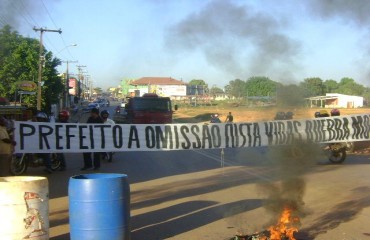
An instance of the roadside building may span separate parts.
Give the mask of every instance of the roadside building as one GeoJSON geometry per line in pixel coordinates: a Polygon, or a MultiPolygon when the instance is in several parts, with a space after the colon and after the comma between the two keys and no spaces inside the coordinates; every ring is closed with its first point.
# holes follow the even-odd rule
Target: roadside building
{"type": "Polygon", "coordinates": [[[347,95],[335,93],[328,93],[324,96],[317,96],[308,98],[306,99],[309,101],[309,105],[312,109],[312,107],[335,108],[356,108],[363,107],[364,99],[363,97],[357,96],[347,95]]]}
{"type": "Polygon", "coordinates": [[[162,97],[177,97],[186,96],[186,88],[187,84],[182,81],[169,77],[144,77],[139,79],[131,81],[128,86],[128,92],[127,90],[129,96],[141,96],[146,93],[155,93],[162,97]]]}

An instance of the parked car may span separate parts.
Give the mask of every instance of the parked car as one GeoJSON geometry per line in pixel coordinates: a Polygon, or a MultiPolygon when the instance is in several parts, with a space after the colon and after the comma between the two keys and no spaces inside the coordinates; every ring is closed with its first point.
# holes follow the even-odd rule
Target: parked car
{"type": "Polygon", "coordinates": [[[94,103],[89,103],[87,107],[82,110],[85,112],[90,112],[92,108],[95,108],[100,109],[100,107],[99,103],[93,102],[94,103]]]}
{"type": "Polygon", "coordinates": [[[97,103],[102,107],[109,107],[110,104],[108,100],[103,98],[101,98],[95,101],[93,101],[97,103]]]}

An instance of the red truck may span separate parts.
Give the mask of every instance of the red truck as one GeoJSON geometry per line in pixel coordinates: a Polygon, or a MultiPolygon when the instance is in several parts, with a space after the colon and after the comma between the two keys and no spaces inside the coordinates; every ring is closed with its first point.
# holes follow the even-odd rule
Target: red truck
{"type": "MultiPolygon", "coordinates": [[[[148,93],[140,97],[135,97],[129,98],[125,106],[126,120],[125,122],[131,124],[163,124],[172,123],[172,117],[173,113],[171,101],[169,97],[160,97],[153,93],[148,93]]],[[[177,105],[175,105],[173,109],[177,110],[177,105]]]]}

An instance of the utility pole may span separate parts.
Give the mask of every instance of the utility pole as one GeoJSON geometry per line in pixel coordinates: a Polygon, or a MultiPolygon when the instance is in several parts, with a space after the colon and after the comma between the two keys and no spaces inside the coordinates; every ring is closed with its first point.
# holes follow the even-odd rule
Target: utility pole
{"type": "Polygon", "coordinates": [[[66,60],[68,61],[62,61],[67,64],[66,73],[65,90],[64,99],[64,103],[63,107],[66,108],[68,108],[70,106],[69,101],[70,100],[69,97],[69,63],[76,63],[79,61],[70,61],[66,60]]]}
{"type": "Polygon", "coordinates": [[[82,97],[84,98],[85,96],[84,91],[86,82],[84,80],[83,72],[82,70],[84,69],[81,69],[87,67],[84,65],[77,65],[78,71],[79,81],[81,85],[81,89],[80,92],[82,92],[82,97]]]}
{"type": "Polygon", "coordinates": [[[89,82],[89,98],[90,100],[92,96],[93,86],[93,82],[91,79],[89,82]]]}
{"type": "Polygon", "coordinates": [[[85,76],[84,74],[85,84],[84,99],[88,98],[89,86],[89,81],[90,75],[86,74],[85,76]]]}
{"type": "Polygon", "coordinates": [[[38,81],[37,100],[37,110],[40,111],[41,109],[41,94],[42,76],[42,70],[45,59],[45,58],[43,55],[43,33],[46,32],[57,32],[60,34],[62,33],[61,29],[57,30],[52,30],[44,28],[38,28],[34,27],[33,30],[37,32],[40,31],[40,40],[39,59],[38,77],[38,81]]]}

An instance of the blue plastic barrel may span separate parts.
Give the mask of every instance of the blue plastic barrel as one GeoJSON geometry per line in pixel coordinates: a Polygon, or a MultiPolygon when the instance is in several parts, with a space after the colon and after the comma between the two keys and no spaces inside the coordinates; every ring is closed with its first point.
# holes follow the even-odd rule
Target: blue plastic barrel
{"type": "Polygon", "coordinates": [[[74,176],[70,178],[68,191],[69,197],[69,208],[70,238],[73,240],[130,240],[130,192],[128,180],[126,174],[102,173],[98,174],[85,174],[74,176]]]}

